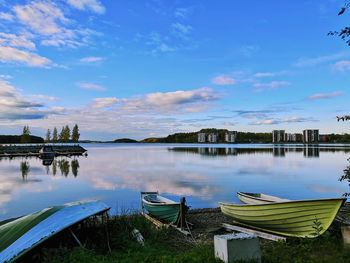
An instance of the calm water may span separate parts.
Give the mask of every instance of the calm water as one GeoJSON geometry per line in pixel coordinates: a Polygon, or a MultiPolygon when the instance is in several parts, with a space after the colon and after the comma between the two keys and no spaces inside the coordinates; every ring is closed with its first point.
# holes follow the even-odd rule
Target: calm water
{"type": "Polygon", "coordinates": [[[50,166],[44,166],[41,160],[36,158],[0,159],[0,220],[25,214],[53,205],[85,199],[101,199],[112,207],[112,213],[122,208],[139,208],[139,191],[157,191],[177,201],[182,196],[186,196],[187,202],[192,208],[217,207],[219,201],[231,201],[238,202],[235,192],[239,191],[252,192],[261,192],[291,199],[338,197],[350,190],[347,182],[339,182],[338,178],[343,175],[343,171],[349,163],[350,146],[323,146],[317,147],[258,145],[210,145],[158,144],[87,144],[82,146],[88,150],[88,157],[57,157],[50,166]]]}

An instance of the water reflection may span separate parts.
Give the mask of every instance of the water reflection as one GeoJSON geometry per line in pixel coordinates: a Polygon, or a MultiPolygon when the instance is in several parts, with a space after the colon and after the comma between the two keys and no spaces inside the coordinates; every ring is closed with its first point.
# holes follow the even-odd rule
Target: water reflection
{"type": "Polygon", "coordinates": [[[339,152],[350,153],[350,146],[341,146],[313,145],[299,145],[295,146],[291,145],[273,145],[272,147],[250,148],[220,147],[169,147],[167,151],[198,154],[208,156],[222,156],[252,154],[271,154],[275,157],[285,157],[289,153],[302,153],[305,158],[315,157],[318,158],[320,157],[320,152],[339,152]]]}
{"type": "MultiPolygon", "coordinates": [[[[349,182],[348,183],[349,188],[350,186],[350,166],[349,163],[343,171],[343,174],[339,179],[340,182],[345,181],[349,182]]],[[[342,195],[346,196],[350,196],[350,192],[347,192],[342,195]]],[[[347,161],[350,162],[350,158],[348,158],[347,161]]]]}
{"type": "MultiPolygon", "coordinates": [[[[58,167],[62,176],[67,177],[69,176],[70,172],[75,177],[77,177],[79,168],[80,167],[78,159],[69,160],[65,158],[55,159],[54,158],[50,159],[39,159],[42,161],[42,165],[46,167],[45,168],[46,174],[50,174],[52,168],[52,174],[54,177],[57,173],[57,167],[58,167]]],[[[30,166],[29,162],[26,157],[25,161],[24,162],[21,157],[20,159],[22,160],[20,163],[20,169],[23,181],[27,181],[28,175],[30,171],[30,166]]],[[[9,159],[9,160],[13,160],[18,159],[14,157],[9,159]]],[[[34,159],[38,159],[35,156],[34,159]]]]}
{"type": "MultiPolygon", "coordinates": [[[[217,207],[219,201],[238,201],[235,192],[239,191],[254,192],[262,192],[290,199],[337,197],[348,189],[346,178],[341,183],[337,180],[343,172],[345,159],[344,155],[350,152],[350,147],[307,146],[299,145],[288,146],[284,145],[223,145],[216,147],[209,145],[144,145],[88,144],[89,157],[57,157],[48,165],[43,166],[42,160],[35,158],[26,158],[0,159],[0,220],[9,217],[18,216],[53,205],[84,199],[101,199],[112,207],[120,206],[137,208],[139,204],[139,191],[157,191],[174,200],[179,200],[179,196],[185,196],[192,208],[217,207]]],[[[350,167],[348,167],[348,178],[350,178],[350,167]]]]}
{"type": "Polygon", "coordinates": [[[22,175],[23,182],[24,181],[28,180],[27,179],[30,167],[28,162],[26,161],[22,161],[20,164],[20,168],[22,175]]]}

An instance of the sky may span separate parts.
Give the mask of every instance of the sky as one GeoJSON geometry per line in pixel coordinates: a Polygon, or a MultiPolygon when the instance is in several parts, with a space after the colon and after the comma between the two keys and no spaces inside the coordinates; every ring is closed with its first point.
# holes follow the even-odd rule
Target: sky
{"type": "Polygon", "coordinates": [[[340,16],[336,15],[344,5],[344,0],[270,1],[241,1],[223,0],[219,1],[161,0],[60,0],[56,1],[34,0],[10,1],[0,0],[0,134],[21,134],[24,125],[29,125],[32,134],[44,137],[47,130],[56,127],[60,131],[62,126],[78,124],[82,139],[99,140],[111,140],[122,138],[144,139],[150,137],[161,137],[177,132],[191,132],[206,128],[218,128],[238,131],[261,132],[270,132],[275,129],[283,129],[291,133],[301,133],[303,129],[319,129],[320,133],[349,133],[350,122],[337,122],[336,116],[349,114],[350,48],[340,37],[326,35],[330,31],[349,26],[350,9],[340,16]]]}

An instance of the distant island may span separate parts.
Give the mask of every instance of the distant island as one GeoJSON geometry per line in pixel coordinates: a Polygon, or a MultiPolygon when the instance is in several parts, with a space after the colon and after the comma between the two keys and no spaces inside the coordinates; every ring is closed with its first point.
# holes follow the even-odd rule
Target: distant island
{"type": "Polygon", "coordinates": [[[116,143],[138,143],[138,141],[133,139],[125,138],[121,138],[123,139],[117,139],[112,142],[116,143]]]}

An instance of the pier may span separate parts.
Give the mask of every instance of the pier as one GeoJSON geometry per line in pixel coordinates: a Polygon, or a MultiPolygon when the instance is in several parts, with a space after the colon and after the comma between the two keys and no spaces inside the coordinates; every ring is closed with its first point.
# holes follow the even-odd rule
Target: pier
{"type": "MultiPolygon", "coordinates": [[[[38,145],[0,145],[0,157],[10,157],[8,158],[16,157],[20,157],[39,156],[39,152],[40,150],[43,146],[42,144],[38,145]]],[[[51,145],[56,156],[62,156],[77,155],[81,155],[88,151],[79,145],[51,145]]]]}

